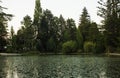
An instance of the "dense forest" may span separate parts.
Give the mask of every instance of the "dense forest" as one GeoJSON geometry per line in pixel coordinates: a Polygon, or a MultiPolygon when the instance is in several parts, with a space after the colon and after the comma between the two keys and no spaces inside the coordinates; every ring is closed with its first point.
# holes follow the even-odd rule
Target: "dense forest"
{"type": "Polygon", "coordinates": [[[98,2],[99,4],[97,8],[98,8],[98,15],[103,18],[102,23],[102,25],[100,25],[95,22],[91,21],[89,13],[86,7],[83,8],[82,13],[80,16],[79,20],[79,24],[77,27],[74,19],[70,18],[69,18],[65,20],[63,16],[61,15],[58,17],[53,15],[51,11],[47,9],[46,10],[42,9],[41,5],[40,0],[36,0],[35,4],[36,3],[34,11],[34,17],[33,21],[29,15],[26,15],[21,22],[21,27],[17,32],[16,34],[15,34],[13,26],[12,26],[10,31],[8,34],[7,25],[8,27],[7,22],[9,22],[13,16],[12,14],[7,14],[3,12],[4,7],[0,6],[0,52],[17,52],[22,53],[32,51],[38,51],[41,53],[47,53],[60,54],[58,53],[65,54],[91,54],[97,54],[113,52],[120,52],[120,0],[99,0],[98,2]],[[7,35],[10,34],[10,36],[7,35]]]}

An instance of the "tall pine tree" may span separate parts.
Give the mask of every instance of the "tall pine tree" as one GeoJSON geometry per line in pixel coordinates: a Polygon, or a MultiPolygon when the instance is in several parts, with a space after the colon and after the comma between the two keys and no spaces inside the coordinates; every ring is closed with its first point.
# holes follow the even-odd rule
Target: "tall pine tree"
{"type": "Polygon", "coordinates": [[[1,6],[0,7],[0,51],[6,50],[5,49],[5,48],[7,45],[7,24],[8,20],[10,20],[12,16],[11,14],[5,14],[7,13],[3,12],[3,9],[7,9],[1,6]]]}
{"type": "Polygon", "coordinates": [[[118,47],[118,43],[120,42],[118,38],[119,36],[120,38],[120,30],[119,32],[120,28],[120,22],[119,24],[120,15],[120,11],[119,13],[120,7],[120,1],[118,0],[108,0],[104,2],[101,0],[98,2],[98,3],[102,6],[97,8],[99,8],[98,15],[99,15],[104,18],[104,23],[103,23],[105,30],[105,34],[106,44],[106,48],[107,50],[112,52],[115,51],[116,47],[118,47]]]}
{"type": "Polygon", "coordinates": [[[85,6],[83,9],[83,11],[80,18],[79,24],[79,28],[83,36],[83,40],[85,41],[88,40],[89,29],[90,25],[90,17],[86,8],[85,6]]]}

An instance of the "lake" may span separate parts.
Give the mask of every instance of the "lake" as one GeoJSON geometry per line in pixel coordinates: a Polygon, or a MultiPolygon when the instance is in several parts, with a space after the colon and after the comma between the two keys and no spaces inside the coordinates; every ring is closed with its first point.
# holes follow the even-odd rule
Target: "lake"
{"type": "Polygon", "coordinates": [[[0,56],[0,78],[120,78],[120,57],[105,57],[89,56],[71,55],[46,55],[42,56],[0,56]]]}

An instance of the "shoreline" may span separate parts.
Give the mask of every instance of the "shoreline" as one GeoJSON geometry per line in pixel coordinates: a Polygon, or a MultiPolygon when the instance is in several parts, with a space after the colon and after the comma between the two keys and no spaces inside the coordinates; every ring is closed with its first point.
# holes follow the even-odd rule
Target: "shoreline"
{"type": "Polygon", "coordinates": [[[41,55],[39,56],[46,55],[84,55],[82,56],[87,55],[96,55],[100,56],[98,55],[103,56],[119,56],[120,58],[120,53],[111,53],[107,54],[109,53],[101,54],[93,54],[87,53],[89,54],[83,53],[67,54],[57,53],[40,53],[36,52],[38,53],[0,53],[0,56],[20,56],[33,55],[41,55]]]}
{"type": "Polygon", "coordinates": [[[120,53],[106,53],[107,56],[120,56],[120,53]]]}
{"type": "Polygon", "coordinates": [[[0,56],[18,56],[22,54],[16,53],[0,53],[0,56]]]}

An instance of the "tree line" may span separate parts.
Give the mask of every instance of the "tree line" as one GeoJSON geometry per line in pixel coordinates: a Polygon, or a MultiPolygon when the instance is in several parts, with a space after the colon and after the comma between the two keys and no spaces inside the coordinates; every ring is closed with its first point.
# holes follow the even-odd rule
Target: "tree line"
{"type": "MultiPolygon", "coordinates": [[[[58,17],[53,15],[51,11],[47,9],[45,10],[42,9],[41,6],[40,0],[36,0],[35,5],[34,13],[34,17],[33,21],[29,15],[26,15],[21,22],[21,27],[17,32],[17,34],[16,35],[12,26],[11,28],[10,35],[11,36],[7,37],[7,30],[5,22],[7,22],[12,16],[11,14],[7,14],[5,13],[1,10],[0,13],[0,50],[1,52],[7,50],[5,51],[12,52],[18,52],[22,53],[32,51],[38,51],[41,53],[54,53],[58,54],[59,53],[66,54],[85,53],[94,54],[110,52],[119,52],[120,50],[120,24],[120,1],[118,0],[113,0],[99,1],[97,2],[101,5],[99,6],[98,7],[98,15],[102,17],[105,20],[102,20],[102,25],[98,25],[96,22],[92,22],[90,18],[90,16],[86,8],[87,7],[84,7],[81,15],[80,14],[79,24],[80,25],[76,26],[74,19],[70,18],[66,19],[61,15],[58,17]]],[[[5,9],[1,6],[0,5],[0,9],[5,9]]]]}

